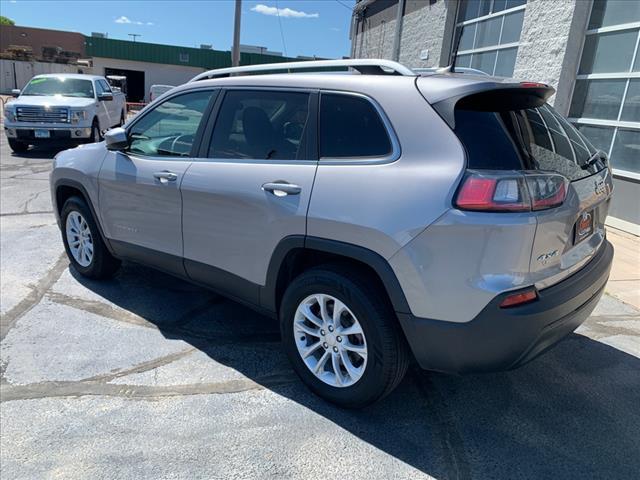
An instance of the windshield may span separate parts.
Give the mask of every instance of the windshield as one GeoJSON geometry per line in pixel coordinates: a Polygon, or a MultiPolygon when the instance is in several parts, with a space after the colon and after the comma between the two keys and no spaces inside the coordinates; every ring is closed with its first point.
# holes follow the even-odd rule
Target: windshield
{"type": "Polygon", "coordinates": [[[488,111],[481,109],[456,109],[455,131],[465,147],[468,157],[469,168],[482,169],[517,170],[537,170],[554,171],[562,174],[571,181],[582,179],[600,171],[606,167],[606,154],[597,150],[574,126],[569,123],[547,103],[538,107],[512,110],[488,111]]]}
{"type": "Polygon", "coordinates": [[[90,98],[94,98],[94,91],[92,81],[88,80],[74,78],[54,77],[40,77],[32,80],[24,89],[20,95],[35,96],[43,96],[58,95],[71,97],[90,98]]]}

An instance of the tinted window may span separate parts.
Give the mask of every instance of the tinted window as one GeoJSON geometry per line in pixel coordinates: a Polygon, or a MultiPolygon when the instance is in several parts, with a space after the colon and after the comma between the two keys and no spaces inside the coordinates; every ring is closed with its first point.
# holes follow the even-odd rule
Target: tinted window
{"type": "Polygon", "coordinates": [[[597,155],[597,151],[584,136],[548,105],[535,108],[495,112],[469,109],[456,109],[455,131],[467,150],[468,167],[474,169],[519,170],[534,170],[557,171],[573,181],[592,175],[606,167],[604,158],[597,155]]]}
{"type": "Polygon", "coordinates": [[[296,92],[252,91],[233,91],[226,93],[217,118],[208,157],[218,158],[291,160],[304,157],[304,149],[303,140],[309,112],[309,94],[296,92]]]}
{"type": "Polygon", "coordinates": [[[212,91],[198,91],[177,96],[167,100],[145,115],[133,125],[129,133],[130,137],[130,151],[137,154],[155,156],[190,156],[196,133],[202,121],[202,118],[213,93],[212,91]]]}
{"type": "Polygon", "coordinates": [[[322,94],[320,112],[320,156],[324,158],[371,157],[381,157],[389,155],[392,150],[391,142],[383,122],[373,104],[367,99],[352,95],[330,94],[322,94]]]}

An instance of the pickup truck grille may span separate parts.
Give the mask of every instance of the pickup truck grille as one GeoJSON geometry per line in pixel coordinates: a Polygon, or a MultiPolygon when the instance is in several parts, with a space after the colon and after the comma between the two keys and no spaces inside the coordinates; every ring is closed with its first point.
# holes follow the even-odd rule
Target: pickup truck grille
{"type": "Polygon", "coordinates": [[[42,107],[17,107],[16,112],[18,121],[27,122],[50,123],[68,123],[69,119],[69,115],[68,108],[62,107],[52,107],[48,108],[42,107]]]}

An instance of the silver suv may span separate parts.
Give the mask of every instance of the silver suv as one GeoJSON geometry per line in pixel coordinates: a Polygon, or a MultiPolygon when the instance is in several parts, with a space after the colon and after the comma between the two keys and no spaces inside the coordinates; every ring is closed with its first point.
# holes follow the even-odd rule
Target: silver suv
{"type": "Polygon", "coordinates": [[[545,102],[554,92],[548,85],[446,72],[417,75],[401,64],[380,60],[349,60],[270,65],[269,70],[295,68],[352,69],[348,72],[260,74],[261,66],[209,71],[157,99],[124,127],[109,131],[105,141],[62,152],[56,157],[50,185],[66,251],[74,268],[83,275],[99,279],[115,274],[122,258],[143,263],[207,287],[279,319],[284,348],[302,381],[322,397],[343,406],[360,407],[380,399],[398,385],[412,360],[425,369],[455,373],[511,369],[526,363],[581,325],[595,307],[607,281],[613,253],[603,228],[612,192],[612,179],[606,156],[545,102]]]}

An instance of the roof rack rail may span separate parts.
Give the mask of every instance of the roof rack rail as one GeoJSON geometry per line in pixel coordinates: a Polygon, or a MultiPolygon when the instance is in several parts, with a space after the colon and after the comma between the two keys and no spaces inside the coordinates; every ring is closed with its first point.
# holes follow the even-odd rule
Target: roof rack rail
{"type": "Polygon", "coordinates": [[[326,68],[340,68],[349,67],[354,69],[362,74],[377,75],[393,75],[414,76],[415,74],[412,70],[405,66],[393,61],[381,59],[346,59],[342,60],[330,60],[308,61],[263,64],[224,68],[211,70],[204,72],[194,77],[190,82],[221,77],[227,77],[235,74],[239,75],[263,72],[270,72],[276,70],[292,70],[326,68]]]}

